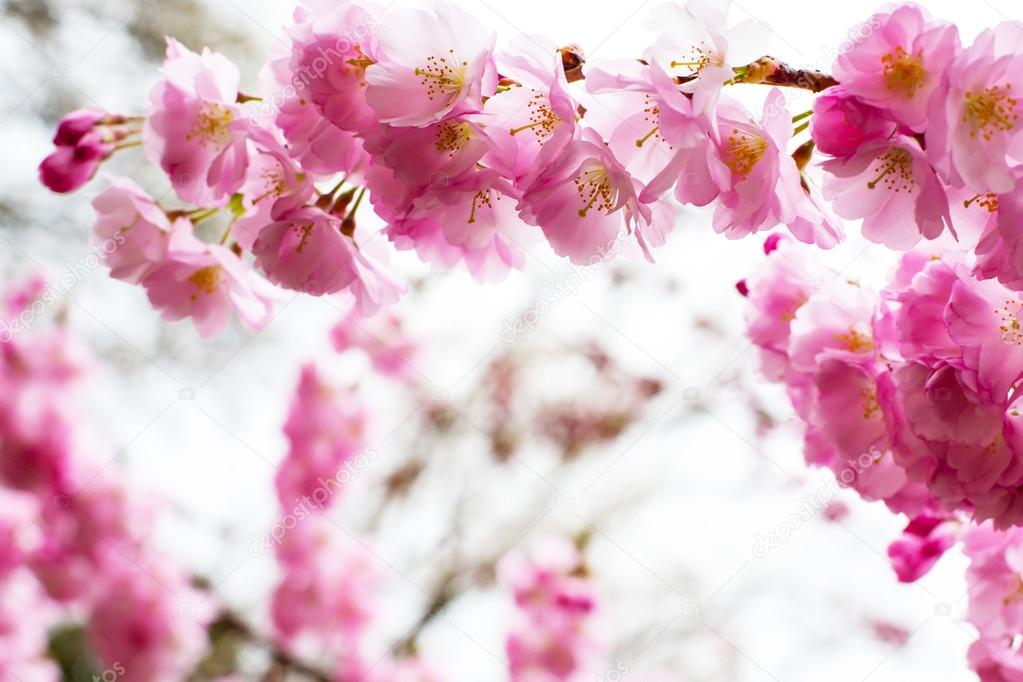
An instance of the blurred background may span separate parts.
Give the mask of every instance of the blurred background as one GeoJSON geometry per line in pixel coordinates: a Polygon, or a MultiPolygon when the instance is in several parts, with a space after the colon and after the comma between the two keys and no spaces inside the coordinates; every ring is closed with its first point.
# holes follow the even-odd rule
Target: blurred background
{"type": "MultiPolygon", "coordinates": [[[[0,151],[0,280],[8,284],[39,270],[52,280],[72,272],[74,284],[59,305],[99,360],[85,405],[133,485],[167,501],[156,542],[216,587],[216,595],[258,626],[266,626],[266,599],[277,575],[272,555],[253,551],[253,541],[279,521],[272,480],[287,445],[280,431],[302,362],[314,360],[340,383],[358,383],[374,415],[370,441],[378,454],[354,480],[334,520],[341,531],[365,538],[382,580],[374,639],[382,650],[402,640],[439,594],[458,594],[421,632],[418,649],[452,682],[505,680],[503,638],[512,606],[486,569],[494,560],[552,534],[587,539],[586,556],[604,603],[600,623],[611,648],[607,667],[637,675],[661,670],[672,680],[969,680],[964,653],[974,634],[959,621],[965,607],[962,557],[951,555],[918,585],[898,585],[884,552],[904,521],[837,488],[831,475],[803,465],[799,431],[783,391],[757,377],[755,355],[743,337],[743,300],[733,289],[762,259],[761,237],[733,243],[713,234],[707,213],[686,210],[654,266],[629,255],[603,267],[578,270],[537,244],[525,270],[496,285],[476,285],[465,272],[432,272],[406,253],[391,260],[411,290],[395,311],[420,349],[410,362],[424,390],[412,395],[374,377],[364,356],[332,352],[327,334],[345,313],[342,303],[304,296],[284,298],[272,323],[257,335],[235,326],[219,338],[203,342],[188,323],[161,323],[139,288],[116,282],[88,261],[92,198],[103,186],[102,178],[70,198],[51,195],[36,182],[36,166],[48,151],[54,126],[65,113],[84,106],[141,114],[168,34],[195,50],[207,44],[242,66],[244,92],[258,92],[258,69],[289,19],[292,3],[279,0],[5,0],[0,6],[0,151]],[[764,549],[761,539],[787,525],[791,533],[783,546],[764,549]]],[[[582,46],[589,59],[638,56],[656,35],[644,25],[651,3],[459,1],[504,40],[523,31],[582,46]]],[[[771,28],[770,53],[794,65],[827,69],[849,30],[875,8],[863,4],[746,0],[732,3],[731,20],[753,19],[771,28]]],[[[923,2],[933,14],[957,23],[966,42],[984,27],[1023,16],[1012,0],[972,2],[923,2]]],[[[845,276],[870,284],[883,280],[893,257],[852,235],[840,248],[821,256],[845,276]]],[[[166,182],[138,154],[120,153],[105,169],[132,177],[158,197],[166,182]]]]}

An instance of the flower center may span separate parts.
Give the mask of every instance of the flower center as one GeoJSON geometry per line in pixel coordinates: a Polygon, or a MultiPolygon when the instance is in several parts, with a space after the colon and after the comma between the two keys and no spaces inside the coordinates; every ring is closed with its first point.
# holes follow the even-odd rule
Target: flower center
{"type": "Polygon", "coordinates": [[[994,312],[1001,318],[999,329],[1003,343],[1014,345],[1023,345],[1023,328],[1020,321],[1020,312],[1023,305],[1018,300],[1012,299],[1006,299],[1003,306],[994,312]]]}
{"type": "Polygon", "coordinates": [[[886,86],[888,90],[907,98],[912,98],[918,89],[922,87],[927,81],[927,74],[923,67],[922,52],[918,52],[914,55],[907,53],[900,45],[894,52],[884,55],[881,59],[886,86]]]}
{"type": "Polygon", "coordinates": [[[744,179],[748,176],[757,163],[762,159],[768,147],[767,139],[751,132],[734,128],[732,134],[727,138],[723,155],[723,160],[733,173],[744,179]]]}
{"type": "Polygon", "coordinates": [[[528,130],[532,130],[538,143],[542,146],[545,142],[554,132],[557,126],[561,124],[562,120],[552,109],[547,98],[541,92],[535,92],[527,104],[529,115],[529,123],[509,131],[512,136],[528,130]]]}
{"type": "Polygon", "coordinates": [[[415,75],[420,77],[420,83],[426,87],[426,93],[429,100],[433,100],[438,97],[449,99],[461,91],[465,83],[467,61],[457,62],[452,48],[448,55],[439,57],[432,55],[427,57],[425,66],[415,68],[415,75]]]}
{"type": "Polygon", "coordinates": [[[604,167],[598,164],[588,170],[581,172],[574,181],[578,193],[584,205],[577,214],[584,219],[590,210],[595,207],[609,215],[615,210],[614,201],[614,192],[611,181],[604,167]]]}
{"type": "Polygon", "coordinates": [[[860,389],[860,394],[863,401],[863,418],[866,420],[880,418],[880,405],[877,394],[876,386],[867,386],[860,389]]]}
{"type": "Polygon", "coordinates": [[[867,182],[868,189],[875,189],[879,184],[883,184],[885,189],[898,193],[903,191],[912,192],[915,188],[912,156],[907,150],[897,147],[893,147],[883,154],[877,157],[875,167],[877,175],[871,180],[867,182]]]}
{"type": "MultiPolygon", "coordinates": [[[[637,139],[635,144],[638,148],[642,148],[646,142],[652,138],[656,141],[666,141],[660,131],[660,111],[659,107],[650,95],[645,95],[645,108],[643,109],[644,121],[654,126],[644,137],[637,139]]],[[[674,148],[669,144],[669,150],[674,148]]]]}
{"type": "Polygon", "coordinates": [[[842,343],[846,350],[850,352],[859,354],[871,351],[874,347],[873,341],[869,333],[865,333],[855,327],[850,327],[848,333],[844,334],[836,334],[835,339],[842,343]]]}
{"type": "Polygon", "coordinates": [[[447,121],[440,124],[437,134],[437,140],[435,144],[436,149],[441,152],[448,152],[453,157],[472,137],[473,133],[471,125],[466,122],[457,122],[447,121]]]}
{"type": "Polygon", "coordinates": [[[719,56],[711,49],[701,43],[692,46],[690,52],[679,60],[670,62],[671,68],[684,68],[689,70],[688,77],[697,77],[705,67],[713,63],[714,64],[720,65],[721,61],[719,56]]]}
{"type": "Polygon", "coordinates": [[[200,293],[207,295],[211,295],[216,292],[220,280],[221,272],[221,266],[209,266],[196,270],[187,280],[194,285],[196,290],[191,296],[191,301],[196,301],[200,293]]]}
{"type": "Polygon", "coordinates": [[[962,121],[970,126],[969,137],[975,137],[978,133],[986,140],[990,140],[995,132],[1006,132],[1012,130],[1019,117],[1016,110],[1017,100],[1010,96],[1011,84],[1006,83],[1004,86],[994,85],[979,92],[967,91],[963,108],[962,121]]]}
{"type": "Polygon", "coordinates": [[[993,193],[988,193],[984,194],[978,194],[964,201],[964,207],[968,208],[975,203],[978,207],[986,209],[990,213],[995,213],[998,209],[998,197],[993,193]]]}
{"type": "Polygon", "coordinates": [[[233,121],[233,114],[230,109],[218,103],[212,102],[203,102],[196,117],[192,129],[187,136],[188,140],[196,139],[205,146],[221,147],[231,141],[230,125],[233,121]]]}
{"type": "MultiPolygon", "coordinates": [[[[476,222],[476,214],[479,206],[484,206],[493,210],[492,190],[489,188],[477,192],[472,199],[470,217],[469,215],[468,224],[472,224],[476,222]]],[[[501,199],[501,196],[499,193],[496,197],[497,202],[501,199]]]]}

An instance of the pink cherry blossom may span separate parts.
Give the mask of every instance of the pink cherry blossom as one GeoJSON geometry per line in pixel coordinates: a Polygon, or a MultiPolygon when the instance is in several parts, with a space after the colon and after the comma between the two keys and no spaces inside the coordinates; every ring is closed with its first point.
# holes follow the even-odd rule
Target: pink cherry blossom
{"type": "Polygon", "coordinates": [[[870,105],[852,95],[842,86],[832,86],[815,99],[810,131],[818,150],[830,156],[846,158],[853,156],[865,144],[888,138],[896,130],[897,125],[886,112],[870,105]]]}
{"type": "Polygon", "coordinates": [[[488,98],[483,109],[489,146],[484,163],[515,183],[518,188],[526,188],[538,172],[560,154],[566,144],[578,135],[579,128],[577,124],[579,105],[566,79],[560,52],[554,44],[541,36],[519,35],[505,49],[497,51],[496,60],[505,83],[495,96],[488,98]]]}
{"type": "Polygon", "coordinates": [[[68,193],[78,189],[87,183],[95,174],[101,162],[110,156],[114,149],[114,144],[107,139],[103,132],[98,130],[87,134],[74,145],[62,146],[45,158],[39,168],[40,182],[53,191],[60,193],[68,193]]]}
{"type": "Polygon", "coordinates": [[[496,93],[497,77],[493,54],[495,36],[460,8],[437,2],[433,12],[415,9],[399,9],[389,12],[377,35],[376,61],[365,70],[366,99],[383,123],[398,126],[424,126],[461,114],[481,111],[484,98],[496,93]]]}
{"type": "MultiPolygon", "coordinates": [[[[328,653],[337,658],[337,674],[345,674],[350,668],[361,669],[359,642],[371,616],[371,600],[366,597],[372,592],[377,581],[376,561],[368,549],[356,543],[323,516],[313,516],[304,520],[286,534],[276,553],[284,574],[272,597],[271,618],[278,637],[290,651],[328,653]]],[[[357,675],[341,679],[359,679],[357,675]]]]}
{"type": "Polygon", "coordinates": [[[952,24],[930,21],[923,9],[915,5],[903,4],[891,11],[874,15],[867,23],[871,28],[869,34],[855,42],[851,49],[841,54],[834,64],[834,76],[848,92],[875,107],[887,110],[901,123],[916,132],[923,132],[928,122],[928,107],[933,97],[944,97],[946,71],[960,50],[958,32],[952,24]]]}
{"type": "Polygon", "coordinates": [[[96,221],[93,228],[93,247],[103,258],[113,278],[137,284],[159,263],[166,257],[171,230],[171,222],[162,208],[139,186],[127,178],[111,178],[109,187],[92,201],[96,214],[96,221]]]}
{"type": "Polygon", "coordinates": [[[504,581],[510,585],[519,613],[519,620],[507,637],[505,649],[512,678],[541,682],[559,682],[580,681],[593,671],[594,660],[601,654],[600,639],[596,636],[593,619],[598,606],[589,581],[575,575],[582,566],[582,559],[570,543],[551,539],[534,550],[534,558],[513,555],[505,560],[499,568],[504,581]]]}
{"type": "Polygon", "coordinates": [[[290,446],[288,454],[277,471],[276,484],[279,500],[283,509],[290,509],[311,498],[317,509],[324,509],[337,491],[352,473],[344,468],[365,446],[367,413],[354,390],[335,388],[324,380],[313,365],[307,365],[303,369],[284,430],[290,446]]]}
{"type": "Polygon", "coordinates": [[[160,311],[164,320],[173,321],[191,317],[198,332],[205,337],[218,333],[225,328],[234,310],[241,320],[248,328],[259,329],[270,320],[276,295],[274,289],[249,266],[230,250],[220,245],[200,243],[192,233],[192,224],[186,220],[180,219],[173,224],[166,258],[152,269],[140,283],[145,287],[151,304],[160,311]]]}
{"type": "Polygon", "coordinates": [[[201,660],[208,647],[206,629],[213,614],[212,606],[200,593],[190,586],[188,578],[170,566],[161,557],[147,557],[141,561],[132,561],[122,558],[108,566],[102,593],[98,598],[88,624],[90,639],[104,665],[120,664],[125,673],[120,678],[127,681],[173,682],[188,676],[201,660]]]}
{"type": "Polygon", "coordinates": [[[223,205],[242,183],[248,159],[246,138],[239,126],[244,124],[237,102],[240,75],[237,67],[221,54],[204,49],[200,55],[192,52],[173,39],[168,39],[167,52],[162,71],[164,78],[153,89],[150,95],[151,108],[143,130],[144,147],[149,158],[167,173],[181,201],[204,206],[223,205]]]}
{"type": "Polygon", "coordinates": [[[747,64],[762,55],[767,45],[768,33],[764,25],[751,19],[729,26],[728,17],[731,1],[688,0],[683,7],[673,2],[654,7],[647,25],[660,34],[656,43],[647,53],[647,60],[657,62],[669,73],[682,79],[682,91],[691,96],[696,111],[700,113],[712,113],[722,86],[735,75],[732,66],[747,64]]]}
{"type": "Polygon", "coordinates": [[[401,287],[363,255],[352,236],[342,233],[342,220],[310,206],[291,209],[285,206],[282,213],[275,216],[276,221],[263,228],[253,244],[256,262],[271,281],[284,287],[317,295],[336,293],[347,288],[353,292],[361,309],[369,313],[384,304],[396,302],[401,287]]]}
{"type": "Polygon", "coordinates": [[[1011,191],[1015,185],[1014,171],[1023,159],[1023,136],[1019,135],[1021,106],[1018,93],[1023,91],[1023,55],[1018,53],[1017,26],[1011,22],[1006,22],[985,31],[952,64],[948,73],[949,90],[946,97],[936,104],[931,116],[931,126],[927,133],[928,153],[938,166],[949,172],[952,178],[962,180],[973,192],[1002,194],[1011,191]]]}
{"type": "Polygon", "coordinates": [[[377,373],[399,380],[409,380],[417,373],[414,364],[419,353],[419,345],[406,330],[400,317],[391,310],[385,310],[368,319],[354,310],[346,314],[331,331],[331,340],[334,347],[340,354],[353,350],[360,350],[368,357],[373,368],[377,373]]]}
{"type": "Polygon", "coordinates": [[[368,158],[356,134],[376,124],[376,116],[365,100],[365,70],[375,52],[376,7],[369,3],[346,2],[335,6],[316,8],[303,5],[295,9],[294,24],[288,31],[289,44],[277,47],[263,73],[264,102],[254,115],[257,120],[272,116],[291,146],[293,155],[308,171],[322,173],[353,172],[368,164],[368,158]]]}
{"type": "Polygon", "coordinates": [[[579,264],[603,261],[618,250],[618,241],[623,232],[638,230],[643,223],[649,224],[653,218],[651,209],[637,200],[642,185],[625,170],[596,133],[589,129],[583,132],[583,139],[568,144],[564,153],[541,173],[525,193],[521,201],[522,216],[526,221],[540,226],[555,252],[579,264]]]}
{"type": "Polygon", "coordinates": [[[889,546],[887,553],[901,582],[914,582],[929,572],[946,551],[956,542],[958,534],[958,522],[942,514],[924,513],[911,519],[900,537],[889,546]]]}
{"type": "Polygon", "coordinates": [[[502,279],[510,269],[521,269],[525,264],[525,250],[537,241],[538,231],[523,222],[518,213],[519,192],[494,170],[469,170],[441,186],[431,186],[412,202],[407,212],[388,226],[387,235],[399,249],[414,248],[422,260],[448,267],[463,260],[472,274],[480,281],[494,281],[502,279]]]}
{"type": "Polygon", "coordinates": [[[821,164],[825,172],[823,192],[825,198],[833,201],[834,211],[849,220],[863,219],[862,232],[867,239],[900,250],[911,248],[922,238],[935,239],[947,228],[952,229],[946,191],[917,141],[904,135],[893,138],[865,144],[851,157],[828,160],[821,164]]]}

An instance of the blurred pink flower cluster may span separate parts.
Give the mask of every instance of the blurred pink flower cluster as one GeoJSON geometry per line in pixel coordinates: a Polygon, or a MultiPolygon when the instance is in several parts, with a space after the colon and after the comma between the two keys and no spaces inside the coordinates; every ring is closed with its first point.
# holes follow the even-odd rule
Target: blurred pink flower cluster
{"type": "Polygon", "coordinates": [[[0,343],[0,559],[0,678],[38,682],[61,679],[56,666],[46,657],[49,629],[62,621],[83,624],[89,643],[103,666],[117,669],[118,679],[172,682],[184,678],[206,652],[206,628],[216,609],[208,596],[192,588],[190,576],[150,545],[155,510],[149,500],[120,477],[112,455],[93,440],[78,407],[82,399],[80,381],[87,368],[87,357],[62,328],[46,327],[37,300],[45,283],[35,279],[22,288],[7,291],[0,303],[4,330],[15,328],[11,321],[31,318],[36,329],[4,334],[0,343]]]}

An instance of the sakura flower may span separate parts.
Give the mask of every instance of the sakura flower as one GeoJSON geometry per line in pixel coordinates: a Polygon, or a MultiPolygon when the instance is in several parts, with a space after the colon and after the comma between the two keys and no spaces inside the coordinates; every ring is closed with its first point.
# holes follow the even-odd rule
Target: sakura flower
{"type": "Polygon", "coordinates": [[[616,244],[623,229],[631,232],[654,218],[649,207],[638,202],[641,185],[625,170],[596,133],[587,128],[581,139],[568,145],[564,153],[539,175],[523,196],[521,204],[522,216],[526,221],[540,226],[555,252],[579,264],[605,259],[616,250],[616,244]]]}
{"type": "Polygon", "coordinates": [[[95,131],[87,134],[73,145],[61,146],[43,160],[39,168],[39,177],[43,185],[55,192],[68,193],[76,190],[85,185],[95,174],[101,162],[110,156],[114,149],[114,145],[106,139],[102,131],[95,131]]]}
{"type": "Polygon", "coordinates": [[[964,211],[976,213],[984,222],[983,230],[976,244],[975,253],[977,257],[975,274],[982,279],[996,278],[1004,287],[1017,291],[1023,290],[1023,235],[1021,231],[1023,216],[1023,201],[1017,184],[1013,191],[1003,195],[984,194],[970,197],[963,201],[964,211]]]}
{"type": "Polygon", "coordinates": [[[394,170],[395,180],[404,184],[412,191],[417,193],[430,185],[442,188],[453,179],[474,168],[491,148],[490,141],[476,117],[460,117],[416,128],[400,128],[381,126],[365,136],[365,147],[373,156],[374,162],[394,170]]]}
{"type": "Polygon", "coordinates": [[[805,198],[798,167],[786,150],[793,131],[790,115],[784,103],[784,97],[779,89],[773,89],[765,101],[761,126],[739,107],[731,104],[721,109],[719,126],[721,131],[718,152],[730,175],[728,182],[722,186],[713,220],[715,230],[733,239],[795,221],[805,198]]]}
{"type": "Polygon", "coordinates": [[[729,28],[728,17],[731,1],[715,2],[711,0],[688,0],[684,6],[670,3],[654,7],[647,25],[661,34],[648,55],[648,60],[656,61],[670,74],[681,78],[683,91],[692,96],[693,106],[698,113],[712,112],[723,84],[735,76],[732,65],[745,65],[763,54],[762,50],[766,47],[768,33],[763,25],[748,19],[729,28]]]}
{"type": "MultiPolygon", "coordinates": [[[[971,527],[964,535],[964,551],[971,562],[966,576],[970,585],[968,609],[968,621],[981,632],[981,641],[1013,638],[1023,630],[1023,601],[1019,597],[1020,580],[1023,570],[1020,560],[1020,547],[1023,540],[1020,529],[1016,528],[1005,531],[996,530],[990,523],[971,527]]],[[[976,656],[971,651],[971,661],[976,656]]]]}
{"type": "Polygon", "coordinates": [[[897,125],[886,112],[870,105],[852,95],[842,86],[834,86],[821,93],[814,101],[810,131],[817,148],[826,155],[845,158],[853,156],[864,144],[888,138],[896,130],[897,125]]]}
{"type": "Polygon", "coordinates": [[[951,229],[948,201],[942,184],[917,141],[904,134],[892,139],[864,144],[852,157],[831,159],[822,163],[825,174],[823,193],[825,198],[833,201],[834,211],[849,220],[863,219],[862,232],[867,239],[900,250],[911,248],[922,238],[935,239],[947,228],[951,229]]]}
{"type": "Polygon", "coordinates": [[[92,201],[97,215],[93,230],[94,249],[99,253],[111,271],[111,277],[132,283],[138,283],[166,256],[171,229],[171,223],[163,209],[139,186],[127,178],[112,178],[108,188],[92,201]]]}
{"type": "Polygon", "coordinates": [[[418,345],[403,327],[402,320],[392,310],[386,310],[375,316],[367,318],[352,310],[331,330],[331,341],[336,351],[343,353],[352,350],[360,350],[367,355],[375,371],[382,375],[401,380],[410,378],[415,372],[413,364],[419,350],[418,345]]]}
{"type": "Polygon", "coordinates": [[[347,480],[345,467],[354,456],[365,447],[366,413],[358,397],[353,391],[336,389],[324,380],[312,364],[303,368],[284,430],[290,445],[288,454],[278,470],[276,485],[282,508],[290,510],[311,500],[315,510],[325,510],[336,492],[347,480]]]}
{"type": "Polygon", "coordinates": [[[88,628],[91,641],[101,661],[108,667],[118,662],[125,673],[120,677],[126,681],[172,682],[187,677],[201,660],[208,646],[206,630],[213,614],[211,606],[200,593],[190,586],[187,576],[170,567],[165,560],[155,557],[146,557],[139,563],[123,558],[110,567],[104,581],[104,592],[98,599],[89,619],[88,628]]]}
{"type": "Polygon", "coordinates": [[[263,228],[253,244],[256,262],[271,281],[286,288],[318,295],[333,293],[348,289],[354,294],[357,304],[365,314],[370,314],[382,306],[397,300],[402,287],[363,254],[352,235],[344,234],[341,219],[309,206],[292,208],[286,202],[275,208],[276,221],[263,228]]]}
{"type": "MultiPolygon", "coordinates": [[[[587,123],[604,136],[616,156],[633,175],[646,185],[672,162],[676,148],[693,148],[704,142],[711,133],[714,118],[695,112],[692,100],[681,92],[677,83],[656,61],[646,65],[634,60],[621,60],[591,66],[588,71],[587,88],[594,102],[587,105],[587,123]]],[[[652,194],[646,191],[643,198],[649,198],[652,194]]]]}
{"type": "Polygon", "coordinates": [[[484,112],[487,116],[486,133],[491,144],[485,162],[521,188],[528,186],[532,178],[563,150],[565,145],[577,136],[578,105],[570,92],[560,54],[554,44],[539,36],[518,36],[506,49],[497,53],[497,62],[503,76],[513,81],[484,103],[484,112]]]}
{"type": "Polygon", "coordinates": [[[240,76],[237,67],[221,54],[204,49],[201,55],[192,52],[173,39],[168,39],[166,58],[162,69],[164,77],[150,92],[151,107],[143,131],[146,154],[167,173],[181,201],[203,206],[223,205],[242,183],[248,159],[244,123],[236,103],[240,76]]]}
{"type": "Polygon", "coordinates": [[[47,657],[48,630],[55,622],[57,614],[29,572],[23,571],[0,581],[0,670],[6,679],[28,682],[56,682],[62,678],[60,671],[55,663],[47,657]]]}
{"type": "Polygon", "coordinates": [[[1011,191],[1015,185],[1014,171],[1023,159],[1023,138],[1019,119],[1022,110],[1018,92],[1023,92],[1023,56],[1018,51],[1017,25],[1010,21],[982,33],[951,66],[948,73],[949,89],[947,95],[931,115],[931,126],[927,133],[928,152],[939,167],[949,171],[953,179],[960,179],[974,192],[1003,194],[1011,191]]]}
{"type": "Polygon", "coordinates": [[[519,612],[519,622],[507,637],[505,650],[513,679],[523,679],[538,682],[565,682],[584,679],[592,670],[593,661],[601,653],[601,646],[592,622],[597,606],[589,581],[575,575],[581,567],[581,558],[570,543],[552,540],[538,547],[533,558],[512,555],[498,568],[503,580],[510,584],[519,612]]]}
{"type": "Polygon", "coordinates": [[[152,269],[141,282],[147,292],[151,304],[160,311],[164,320],[173,321],[191,317],[200,335],[207,337],[219,333],[227,325],[233,310],[237,312],[241,321],[250,328],[258,329],[268,322],[272,313],[272,302],[276,296],[272,287],[230,250],[220,245],[201,243],[193,236],[191,222],[180,220],[174,224],[166,258],[152,269]]]}
{"type": "Polygon", "coordinates": [[[523,223],[517,212],[519,192],[495,171],[485,170],[469,171],[440,186],[431,186],[420,196],[413,200],[410,209],[399,219],[392,222],[387,229],[388,236],[399,249],[414,248],[423,260],[448,266],[463,260],[475,277],[483,282],[501,279],[509,270],[523,267],[525,259],[524,249],[536,242],[535,229],[523,223]]]}
{"type": "Polygon", "coordinates": [[[900,537],[889,546],[887,551],[900,582],[914,582],[927,574],[950,547],[956,542],[958,534],[958,523],[953,519],[943,514],[925,513],[911,519],[900,537]]]}
{"type": "Polygon", "coordinates": [[[834,275],[821,266],[804,248],[778,235],[772,235],[765,246],[768,256],[761,268],[745,282],[747,292],[746,334],[761,352],[761,371],[775,380],[782,380],[789,365],[788,354],[791,326],[798,310],[806,304],[814,294],[823,293],[826,282],[834,275]]]}
{"type": "Polygon", "coordinates": [[[928,122],[928,107],[934,96],[944,96],[946,71],[960,50],[957,30],[952,24],[930,21],[924,10],[916,5],[904,4],[891,11],[874,15],[868,22],[875,30],[855,42],[851,49],[841,54],[836,61],[833,74],[848,92],[873,106],[890,111],[899,122],[916,132],[923,132],[928,122]]]}
{"type": "Polygon", "coordinates": [[[366,55],[375,53],[374,27],[376,7],[368,3],[348,2],[333,6],[317,8],[301,5],[295,10],[294,25],[288,31],[289,44],[277,47],[262,75],[265,112],[257,109],[256,118],[271,116],[289,142],[293,156],[309,171],[326,174],[340,172],[352,173],[367,164],[368,159],[356,134],[376,124],[375,114],[365,101],[365,67],[373,61],[366,55]]]}
{"type": "Polygon", "coordinates": [[[481,111],[484,98],[496,92],[497,76],[493,58],[494,36],[462,9],[439,2],[432,13],[416,9],[399,9],[388,13],[387,20],[379,29],[376,62],[365,69],[366,99],[383,123],[398,126],[424,126],[461,114],[481,111]]]}
{"type": "Polygon", "coordinates": [[[368,549],[351,541],[332,523],[321,516],[313,516],[304,520],[286,534],[278,550],[278,558],[284,573],[272,597],[271,618],[279,640],[290,650],[321,654],[325,651],[342,657],[339,667],[348,668],[358,664],[359,642],[370,618],[372,601],[366,597],[375,587],[377,576],[375,561],[368,549]]]}
{"type": "Polygon", "coordinates": [[[951,339],[962,348],[964,370],[971,385],[976,382],[976,391],[992,404],[1004,404],[1010,391],[1023,372],[1023,329],[1020,324],[1023,307],[1020,296],[989,280],[981,282],[961,277],[952,287],[946,314],[946,321],[951,339]]]}

